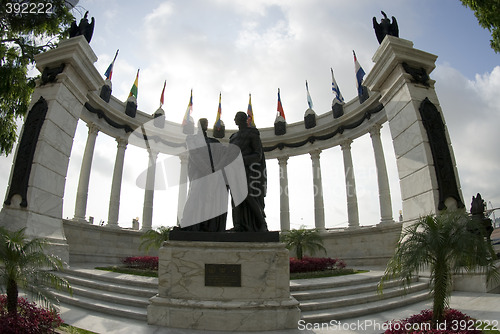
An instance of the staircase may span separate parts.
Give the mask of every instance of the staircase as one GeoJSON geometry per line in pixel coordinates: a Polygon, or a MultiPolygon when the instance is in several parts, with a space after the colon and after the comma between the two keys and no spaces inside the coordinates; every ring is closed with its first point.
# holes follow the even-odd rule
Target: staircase
{"type": "Polygon", "coordinates": [[[398,281],[389,281],[384,284],[383,294],[377,293],[377,285],[383,273],[377,271],[365,273],[332,278],[312,279],[291,281],[291,294],[299,301],[302,319],[310,323],[328,322],[333,319],[337,320],[355,318],[405,306],[429,299],[428,281],[421,279],[415,279],[405,293],[398,281]]]}
{"type": "MultiPolygon", "coordinates": [[[[382,295],[377,293],[377,285],[383,273],[379,271],[371,271],[366,273],[336,277],[312,279],[292,280],[290,284],[291,295],[299,301],[303,320],[307,322],[324,322],[359,317],[416,303],[429,298],[428,281],[416,278],[406,295],[397,282],[393,281],[386,283],[382,295]]],[[[157,279],[132,275],[122,274],[90,269],[79,269],[66,269],[60,275],[68,280],[74,290],[71,297],[67,292],[53,291],[61,303],[95,311],[105,314],[128,318],[147,322],[147,306],[151,297],[157,294],[157,279]]]]}
{"type": "Polygon", "coordinates": [[[61,303],[95,311],[110,315],[144,321],[147,321],[147,312],[146,308],[149,303],[149,298],[157,294],[158,288],[158,280],[154,278],[115,273],[97,270],[85,269],[65,269],[60,276],[68,280],[74,293],[71,297],[67,292],[57,291],[51,291],[61,303]]]}

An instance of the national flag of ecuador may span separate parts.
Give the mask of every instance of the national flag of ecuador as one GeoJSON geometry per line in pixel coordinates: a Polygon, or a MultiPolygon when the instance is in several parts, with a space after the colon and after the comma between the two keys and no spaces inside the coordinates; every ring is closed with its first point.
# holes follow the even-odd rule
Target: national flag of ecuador
{"type": "Polygon", "coordinates": [[[248,118],[247,120],[248,126],[253,127],[255,128],[256,126],[255,125],[253,112],[251,100],[251,94],[249,94],[249,99],[247,112],[248,118]]]}
{"type": "Polygon", "coordinates": [[[282,118],[286,120],[284,112],[281,101],[280,96],[280,90],[278,87],[278,98],[277,113],[278,115],[276,116],[281,116],[282,118]]]}
{"type": "Polygon", "coordinates": [[[191,116],[193,108],[193,95],[192,90],[191,88],[191,93],[189,103],[182,123],[183,126],[189,124],[187,123],[192,123],[191,118],[191,116]]]}
{"type": "Polygon", "coordinates": [[[220,92],[219,98],[219,102],[217,114],[216,121],[214,127],[214,128],[221,129],[222,125],[221,120],[221,94],[220,92]]]}
{"type": "Polygon", "coordinates": [[[134,96],[136,99],[138,95],[138,84],[139,72],[139,68],[137,72],[136,78],[132,87],[131,88],[129,95],[129,97],[134,96]]]}

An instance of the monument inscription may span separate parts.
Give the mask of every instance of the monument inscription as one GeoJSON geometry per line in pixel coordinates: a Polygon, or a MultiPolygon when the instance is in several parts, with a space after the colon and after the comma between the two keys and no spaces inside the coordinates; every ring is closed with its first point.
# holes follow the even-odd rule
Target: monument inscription
{"type": "Polygon", "coordinates": [[[205,286],[228,287],[241,287],[241,264],[205,264],[205,286]]]}

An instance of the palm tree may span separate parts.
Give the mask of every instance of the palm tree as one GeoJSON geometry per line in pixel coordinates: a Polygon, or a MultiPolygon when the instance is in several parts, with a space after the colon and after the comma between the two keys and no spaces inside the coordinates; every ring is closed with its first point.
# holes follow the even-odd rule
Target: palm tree
{"type": "Polygon", "coordinates": [[[326,253],[326,249],[323,245],[323,241],[319,232],[317,229],[306,229],[305,226],[301,226],[299,229],[295,229],[285,232],[281,234],[281,241],[286,244],[286,248],[290,250],[294,250],[297,257],[300,261],[303,258],[304,252],[308,252],[313,256],[317,251],[321,250],[326,253]]]}
{"type": "Polygon", "coordinates": [[[10,231],[0,226],[0,262],[2,265],[0,269],[0,287],[6,288],[7,298],[7,309],[10,314],[17,315],[17,305],[19,289],[31,293],[34,299],[49,307],[54,308],[55,297],[46,289],[49,286],[59,290],[64,288],[71,292],[71,287],[67,281],[47,269],[58,270],[62,269],[62,262],[57,256],[45,254],[43,251],[47,244],[46,240],[38,238],[28,239],[25,234],[25,228],[15,231],[10,231]]]}
{"type": "Polygon", "coordinates": [[[457,212],[447,212],[438,215],[421,217],[418,222],[408,227],[404,230],[395,254],[388,264],[384,274],[379,284],[379,291],[382,291],[384,282],[396,278],[402,278],[405,289],[410,285],[413,277],[418,275],[420,270],[430,270],[430,287],[433,300],[433,322],[443,321],[444,310],[449,307],[449,299],[451,294],[453,275],[464,271],[486,273],[487,279],[499,279],[500,275],[494,263],[496,257],[491,243],[487,241],[482,233],[473,233],[478,231],[478,222],[465,213],[457,212]]]}
{"type": "Polygon", "coordinates": [[[143,236],[141,236],[142,241],[138,249],[144,248],[147,253],[151,248],[158,249],[160,248],[163,242],[169,240],[169,234],[173,227],[167,227],[161,226],[154,230],[151,229],[145,232],[143,236]]]}

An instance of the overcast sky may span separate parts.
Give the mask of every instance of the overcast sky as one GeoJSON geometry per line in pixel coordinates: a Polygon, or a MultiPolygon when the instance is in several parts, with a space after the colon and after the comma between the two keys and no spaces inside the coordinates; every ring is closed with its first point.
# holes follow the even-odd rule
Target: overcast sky
{"type": "MultiPolygon", "coordinates": [[[[256,127],[272,127],[275,119],[278,87],[288,124],[302,120],[307,106],[305,83],[307,79],[316,114],[330,112],[332,99],[330,67],[334,68],[336,80],[345,99],[350,101],[356,94],[352,49],[367,74],[373,66],[371,58],[379,46],[372,27],[372,17],[381,18],[381,9],[398,20],[400,37],[414,42],[414,47],[438,56],[437,66],[430,76],[436,83],[437,92],[454,148],[465,204],[469,209],[472,196],[478,192],[495,207],[500,207],[498,130],[500,123],[500,104],[497,97],[500,87],[500,56],[489,47],[490,33],[478,25],[472,11],[462,6],[460,0],[374,0],[368,1],[306,0],[193,0],[155,1],[81,0],[74,14],[79,20],[87,9],[96,21],[94,36],[90,44],[98,58],[95,66],[103,75],[118,48],[119,52],[113,72],[113,95],[122,101],[126,100],[138,68],[140,67],[138,109],[151,114],[158,108],[163,81],[167,80],[164,109],[168,120],[181,122],[193,88],[193,118],[207,117],[211,126],[215,121],[219,92],[222,92],[222,118],[228,128],[235,128],[232,119],[238,110],[246,111],[249,93],[251,93],[256,127]]],[[[374,159],[369,136],[364,136],[352,144],[361,225],[374,225],[380,220],[374,159]]],[[[97,221],[107,220],[110,187],[116,148],[114,140],[100,133],[94,155],[87,214],[97,221]]],[[[337,147],[323,151],[321,156],[326,222],[326,227],[347,226],[347,210],[341,150],[337,147]]],[[[311,161],[309,155],[289,159],[290,206],[292,229],[301,225],[314,226],[311,161]]],[[[144,192],[135,185],[136,178],[147,166],[146,152],[128,145],[126,155],[119,221],[120,226],[129,228],[133,217],[141,220],[144,192]]],[[[80,124],[75,138],[67,181],[63,216],[72,218],[81,161],[87,135],[86,125],[80,124]]],[[[153,225],[175,225],[178,187],[155,192],[153,225]]],[[[269,193],[265,201],[270,229],[279,229],[279,185],[277,160],[268,160],[269,193]]],[[[387,124],[382,133],[389,174],[395,220],[401,208],[401,199],[394,154],[387,124]]],[[[0,158],[0,189],[5,189],[13,155],[0,158]]]]}

